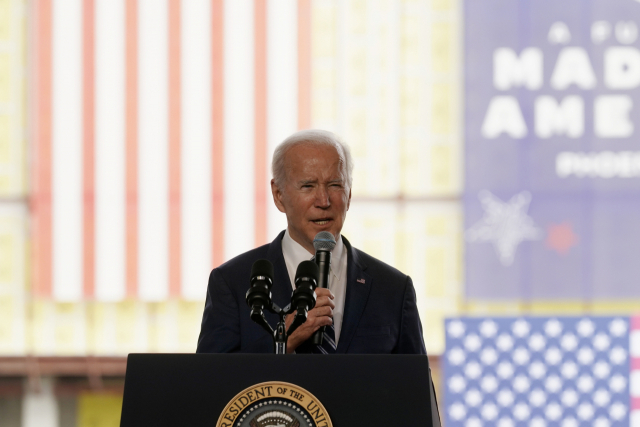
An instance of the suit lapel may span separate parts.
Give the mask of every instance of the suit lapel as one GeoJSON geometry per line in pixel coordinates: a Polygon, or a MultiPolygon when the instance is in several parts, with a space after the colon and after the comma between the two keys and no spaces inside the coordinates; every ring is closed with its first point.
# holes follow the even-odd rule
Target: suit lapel
{"type": "MultiPolygon", "coordinates": [[[[366,306],[373,279],[364,271],[368,268],[359,257],[348,241],[342,236],[347,254],[347,284],[344,314],[341,331],[336,353],[346,353],[355,334],[358,324],[366,306]]],[[[274,283],[272,289],[272,298],[279,306],[283,308],[290,303],[292,287],[282,251],[282,244],[283,230],[269,246],[266,258],[274,265],[274,283]]]]}
{"type": "Polygon", "coordinates": [[[272,289],[271,289],[273,301],[282,308],[283,308],[290,303],[292,290],[292,286],[282,252],[282,238],[284,234],[283,230],[269,246],[267,254],[267,259],[274,265],[274,283],[272,289]]]}
{"type": "Polygon", "coordinates": [[[372,283],[372,278],[365,271],[367,267],[359,257],[348,241],[342,236],[346,248],[348,257],[347,262],[347,284],[344,315],[336,353],[346,353],[349,347],[356,330],[358,324],[366,306],[372,283]]]}

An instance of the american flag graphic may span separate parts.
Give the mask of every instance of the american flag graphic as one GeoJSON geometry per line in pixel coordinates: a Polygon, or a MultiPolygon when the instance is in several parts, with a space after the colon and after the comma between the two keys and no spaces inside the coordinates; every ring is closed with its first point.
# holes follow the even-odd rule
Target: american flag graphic
{"type": "Polygon", "coordinates": [[[479,427],[484,426],[511,427],[521,426],[542,427],[587,427],[640,426],[640,317],[521,317],[517,318],[456,318],[446,320],[446,349],[443,360],[445,378],[444,411],[447,426],[479,427]]]}
{"type": "Polygon", "coordinates": [[[267,242],[286,226],[286,219],[270,203],[269,171],[270,154],[278,143],[296,130],[310,127],[311,31],[311,0],[40,0],[29,3],[29,53],[29,131],[33,142],[31,207],[33,244],[33,290],[36,297],[67,301],[119,301],[124,300],[161,301],[171,298],[203,300],[209,269],[240,253],[267,242]]]}

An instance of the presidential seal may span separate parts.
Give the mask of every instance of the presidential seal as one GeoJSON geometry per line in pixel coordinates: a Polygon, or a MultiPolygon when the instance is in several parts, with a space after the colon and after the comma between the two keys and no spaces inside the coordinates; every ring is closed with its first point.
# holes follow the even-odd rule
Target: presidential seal
{"type": "Polygon", "coordinates": [[[306,390],[291,383],[279,382],[264,382],[250,387],[237,394],[226,406],[218,419],[216,427],[332,427],[331,421],[324,406],[319,402],[317,398],[306,390]]]}

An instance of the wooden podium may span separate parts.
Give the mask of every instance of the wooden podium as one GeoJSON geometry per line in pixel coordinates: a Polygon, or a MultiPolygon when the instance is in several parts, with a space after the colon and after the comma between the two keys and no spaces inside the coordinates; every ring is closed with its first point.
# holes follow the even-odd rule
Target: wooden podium
{"type": "Polygon", "coordinates": [[[198,426],[244,427],[249,426],[351,427],[368,426],[432,426],[431,399],[428,358],[423,355],[282,355],[257,354],[131,354],[128,358],[121,423],[121,427],[198,426]]]}

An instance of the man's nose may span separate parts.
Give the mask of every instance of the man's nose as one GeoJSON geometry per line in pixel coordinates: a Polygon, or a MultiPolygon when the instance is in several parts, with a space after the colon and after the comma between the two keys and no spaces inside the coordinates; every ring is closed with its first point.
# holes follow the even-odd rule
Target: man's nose
{"type": "Polygon", "coordinates": [[[330,206],[330,202],[328,192],[325,186],[318,186],[316,193],[316,198],[315,203],[316,207],[322,208],[326,208],[330,206]]]}

